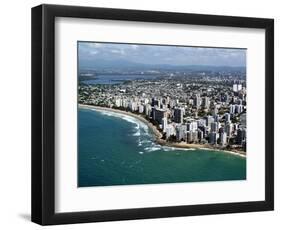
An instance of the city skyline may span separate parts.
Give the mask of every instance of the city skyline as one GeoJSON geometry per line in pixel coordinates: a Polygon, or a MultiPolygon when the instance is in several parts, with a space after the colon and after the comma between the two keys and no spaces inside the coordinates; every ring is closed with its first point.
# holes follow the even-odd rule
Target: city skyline
{"type": "Polygon", "coordinates": [[[133,63],[147,65],[166,65],[181,66],[198,65],[215,66],[244,67],[246,66],[246,49],[230,48],[195,47],[183,46],[157,45],[132,44],[118,43],[87,42],[86,42],[78,42],[78,51],[79,64],[82,66],[89,62],[95,65],[95,61],[99,65],[110,62],[116,62],[124,65],[133,63]]]}

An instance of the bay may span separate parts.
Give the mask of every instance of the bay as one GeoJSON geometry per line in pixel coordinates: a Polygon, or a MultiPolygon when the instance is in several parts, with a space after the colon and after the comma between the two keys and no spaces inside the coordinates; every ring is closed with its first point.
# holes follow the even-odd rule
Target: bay
{"type": "Polygon", "coordinates": [[[135,80],[146,79],[144,80],[154,79],[158,77],[158,75],[142,74],[102,74],[104,75],[99,75],[95,76],[95,79],[84,80],[83,83],[86,84],[92,85],[97,84],[120,84],[126,81],[131,80],[135,80]]]}

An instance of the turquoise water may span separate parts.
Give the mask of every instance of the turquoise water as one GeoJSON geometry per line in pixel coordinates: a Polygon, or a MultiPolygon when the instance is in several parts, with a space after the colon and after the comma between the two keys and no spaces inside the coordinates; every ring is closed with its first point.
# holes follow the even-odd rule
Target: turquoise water
{"type": "Polygon", "coordinates": [[[187,182],[212,181],[235,180],[246,180],[246,159],[239,156],[233,155],[219,151],[191,149],[186,150],[160,146],[153,141],[153,135],[146,125],[136,119],[131,117],[110,112],[103,112],[86,109],[79,109],[78,113],[79,117],[78,160],[78,187],[97,186],[122,185],[187,182]]]}

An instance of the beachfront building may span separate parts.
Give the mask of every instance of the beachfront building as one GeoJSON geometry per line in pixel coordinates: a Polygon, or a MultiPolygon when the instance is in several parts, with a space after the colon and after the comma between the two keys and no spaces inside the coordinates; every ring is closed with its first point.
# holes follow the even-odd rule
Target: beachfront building
{"type": "Polygon", "coordinates": [[[212,145],[216,145],[217,143],[218,135],[219,134],[215,132],[211,132],[209,135],[209,143],[212,145]]]}
{"type": "Polygon", "coordinates": [[[186,134],[186,139],[187,143],[197,143],[198,141],[198,131],[187,131],[186,134]]]}
{"type": "Polygon", "coordinates": [[[233,124],[229,122],[230,123],[227,123],[225,127],[225,131],[228,137],[232,136],[233,128],[233,124]]]}
{"type": "Polygon", "coordinates": [[[152,116],[151,115],[152,109],[150,104],[145,104],[145,115],[148,117],[152,116]]]}
{"type": "Polygon", "coordinates": [[[172,124],[168,124],[165,130],[166,132],[166,139],[167,139],[171,136],[175,136],[176,135],[176,131],[174,126],[172,124]]]}
{"type": "Polygon", "coordinates": [[[237,130],[236,142],[238,145],[242,145],[243,141],[247,140],[246,139],[246,129],[240,128],[237,130]]]}
{"type": "Polygon", "coordinates": [[[167,126],[168,124],[167,117],[163,117],[162,120],[162,122],[161,123],[163,132],[166,132],[167,126]]]}
{"type": "Polygon", "coordinates": [[[201,130],[199,128],[197,134],[198,132],[198,141],[201,142],[204,138],[204,132],[201,130]]]}
{"type": "Polygon", "coordinates": [[[187,131],[189,131],[193,132],[197,130],[198,129],[198,125],[197,121],[193,120],[192,120],[188,122],[187,125],[187,131]]]}
{"type": "Polygon", "coordinates": [[[174,122],[177,123],[182,124],[183,122],[184,109],[182,108],[175,108],[174,111],[174,122]]]}
{"type": "Polygon", "coordinates": [[[219,123],[217,122],[212,122],[211,125],[211,132],[218,132],[219,127],[219,123]]]}
{"type": "Polygon", "coordinates": [[[130,111],[134,112],[138,110],[138,106],[137,102],[131,101],[130,100],[129,107],[130,111]]]}
{"type": "Polygon", "coordinates": [[[142,114],[143,112],[144,114],[144,106],[143,105],[139,105],[138,108],[138,112],[142,114]]]}
{"type": "Polygon", "coordinates": [[[220,145],[223,146],[225,146],[227,143],[227,134],[224,132],[220,132],[219,137],[220,141],[220,145]]]}
{"type": "Polygon", "coordinates": [[[120,98],[116,98],[115,101],[115,106],[117,107],[121,107],[122,105],[122,99],[120,98]]]}
{"type": "Polygon", "coordinates": [[[186,139],[186,125],[177,125],[176,128],[176,140],[179,141],[185,141],[186,139]]]}
{"type": "Polygon", "coordinates": [[[157,121],[159,125],[160,124],[161,124],[163,118],[166,117],[167,117],[167,111],[163,109],[155,108],[156,107],[152,108],[152,116],[153,120],[157,121]]]}

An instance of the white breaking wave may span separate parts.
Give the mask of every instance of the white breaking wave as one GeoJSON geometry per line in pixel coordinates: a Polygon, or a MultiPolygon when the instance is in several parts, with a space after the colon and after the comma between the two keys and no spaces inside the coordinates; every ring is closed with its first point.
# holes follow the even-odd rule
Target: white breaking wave
{"type": "Polygon", "coordinates": [[[174,151],[176,150],[179,151],[193,151],[197,149],[191,148],[182,148],[174,147],[164,146],[161,148],[165,151],[172,151],[170,150],[174,151]]]}
{"type": "Polygon", "coordinates": [[[157,144],[151,139],[152,137],[150,133],[147,131],[149,131],[149,127],[143,122],[136,118],[129,115],[124,114],[112,111],[108,111],[96,109],[91,110],[99,112],[103,115],[110,116],[122,119],[128,122],[135,124],[135,128],[136,132],[132,135],[140,137],[138,140],[138,147],[142,146],[144,147],[144,151],[139,151],[139,154],[143,154],[144,152],[148,153],[161,150],[166,151],[179,151],[177,150],[184,151],[191,151],[196,149],[190,148],[179,148],[166,146],[162,146],[157,144]],[[142,139],[143,136],[146,139],[142,139]]]}
{"type": "Polygon", "coordinates": [[[140,136],[141,134],[140,130],[136,130],[138,131],[132,135],[134,136],[140,136]]]}
{"type": "Polygon", "coordinates": [[[144,150],[147,152],[152,152],[156,151],[161,150],[161,146],[153,145],[149,147],[145,147],[144,150]]]}
{"type": "Polygon", "coordinates": [[[134,135],[133,133],[134,136],[141,136],[140,129],[144,130],[145,135],[146,134],[150,134],[148,132],[149,129],[147,125],[143,122],[136,118],[129,115],[123,114],[116,112],[111,111],[107,111],[96,109],[92,109],[93,111],[97,111],[101,113],[103,115],[114,117],[120,118],[128,122],[132,123],[136,125],[135,127],[137,131],[134,135]]]}

